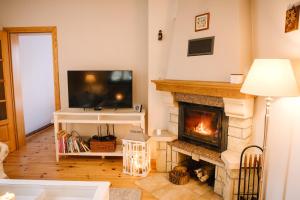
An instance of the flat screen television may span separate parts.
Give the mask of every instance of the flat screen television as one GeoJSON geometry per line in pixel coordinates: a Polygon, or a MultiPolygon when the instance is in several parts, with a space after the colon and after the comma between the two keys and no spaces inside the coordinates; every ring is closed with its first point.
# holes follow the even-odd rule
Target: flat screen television
{"type": "Polygon", "coordinates": [[[126,70],[117,70],[115,71],[67,71],[68,79],[68,87],[69,107],[72,108],[132,108],[132,71],[126,70]]]}

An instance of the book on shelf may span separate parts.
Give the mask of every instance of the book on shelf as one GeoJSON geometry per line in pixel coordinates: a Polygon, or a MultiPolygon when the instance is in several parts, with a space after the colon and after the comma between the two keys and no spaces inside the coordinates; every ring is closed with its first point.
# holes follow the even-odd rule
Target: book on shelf
{"type": "Polygon", "coordinates": [[[82,138],[76,131],[72,131],[71,133],[67,133],[67,132],[63,130],[58,132],[57,137],[59,149],[59,153],[74,153],[89,152],[90,150],[86,143],[85,142],[82,138]]]}

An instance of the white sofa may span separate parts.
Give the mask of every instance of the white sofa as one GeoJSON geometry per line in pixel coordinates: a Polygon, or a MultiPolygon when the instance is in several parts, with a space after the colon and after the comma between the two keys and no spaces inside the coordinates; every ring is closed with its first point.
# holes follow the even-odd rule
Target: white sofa
{"type": "Polygon", "coordinates": [[[4,159],[6,158],[9,152],[8,146],[4,143],[0,142],[0,179],[7,178],[7,176],[4,171],[3,164],[4,159]]]}

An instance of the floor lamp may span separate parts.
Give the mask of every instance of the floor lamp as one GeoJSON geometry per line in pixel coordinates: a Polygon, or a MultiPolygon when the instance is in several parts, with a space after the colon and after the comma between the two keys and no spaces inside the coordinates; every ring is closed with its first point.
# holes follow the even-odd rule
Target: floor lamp
{"type": "Polygon", "coordinates": [[[242,93],[265,97],[266,105],[264,128],[263,146],[262,163],[261,186],[260,191],[259,200],[266,200],[266,187],[267,175],[266,171],[267,167],[267,150],[268,128],[270,113],[270,109],[272,97],[284,97],[299,96],[299,90],[290,61],[287,59],[256,59],[253,63],[243,84],[241,90],[242,93]]]}

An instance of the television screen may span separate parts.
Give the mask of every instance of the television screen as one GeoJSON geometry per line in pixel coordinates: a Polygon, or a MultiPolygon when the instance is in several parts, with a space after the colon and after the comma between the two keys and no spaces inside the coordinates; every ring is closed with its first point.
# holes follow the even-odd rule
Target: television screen
{"type": "Polygon", "coordinates": [[[98,107],[111,108],[132,108],[132,71],[124,71],[118,70],[120,71],[68,71],[68,83],[69,105],[70,108],[94,108],[98,107]]]}

